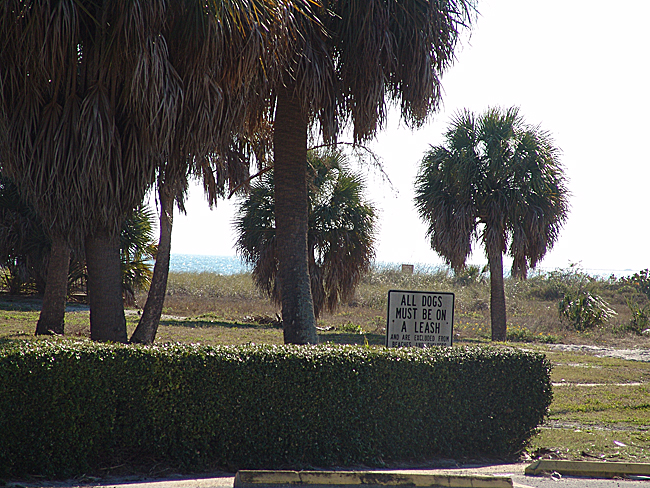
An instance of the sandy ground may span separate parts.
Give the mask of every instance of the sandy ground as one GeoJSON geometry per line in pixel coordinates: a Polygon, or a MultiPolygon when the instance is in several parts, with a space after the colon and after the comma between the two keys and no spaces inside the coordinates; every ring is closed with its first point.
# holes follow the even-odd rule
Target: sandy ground
{"type": "Polygon", "coordinates": [[[544,346],[551,350],[555,350],[587,353],[599,357],[611,357],[636,361],[650,362],[650,349],[635,348],[633,349],[622,349],[610,347],[605,347],[586,345],[580,345],[551,344],[544,346]]]}

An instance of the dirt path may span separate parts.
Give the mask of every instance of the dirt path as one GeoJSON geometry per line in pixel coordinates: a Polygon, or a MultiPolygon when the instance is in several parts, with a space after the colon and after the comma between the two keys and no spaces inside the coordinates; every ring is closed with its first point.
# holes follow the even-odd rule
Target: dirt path
{"type": "Polygon", "coordinates": [[[611,357],[635,361],[650,362],[650,349],[643,349],[639,348],[631,349],[623,349],[586,345],[547,344],[548,349],[553,350],[587,353],[597,357],[611,357]]]}

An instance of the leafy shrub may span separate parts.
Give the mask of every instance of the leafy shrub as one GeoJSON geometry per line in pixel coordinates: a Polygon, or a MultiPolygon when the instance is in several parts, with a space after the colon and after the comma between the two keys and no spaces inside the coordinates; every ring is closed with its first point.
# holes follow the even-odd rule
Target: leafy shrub
{"type": "Polygon", "coordinates": [[[641,293],[645,295],[650,299],[650,269],[645,269],[631,276],[622,278],[618,281],[632,286],[641,293]]]}
{"type": "Polygon", "coordinates": [[[527,280],[528,290],[528,295],[533,298],[549,301],[562,299],[568,293],[581,288],[585,285],[594,281],[594,278],[585,273],[578,264],[573,263],[566,269],[559,269],[544,273],[538,273],[532,276],[527,280]]]}
{"type": "Polygon", "coordinates": [[[551,344],[559,342],[559,337],[549,334],[545,334],[541,333],[535,334],[526,328],[519,326],[508,326],[506,340],[513,342],[544,343],[551,344]]]}
{"type": "Polygon", "coordinates": [[[568,292],[559,303],[559,311],[560,319],[564,320],[576,330],[581,331],[601,326],[617,314],[614,310],[610,308],[609,304],[598,295],[586,290],[579,290],[576,292],[568,292]]]}
{"type": "Polygon", "coordinates": [[[550,364],[543,355],[509,349],[475,348],[404,349],[328,346],[310,347],[272,346],[210,347],[193,345],[129,346],[86,343],[42,343],[26,342],[0,347],[0,464],[0,475],[32,474],[64,477],[126,462],[144,465],[162,462],[180,469],[227,467],[231,469],[345,465],[421,458],[434,456],[505,455],[520,451],[547,413],[551,401],[550,364]]]}
{"type": "Polygon", "coordinates": [[[628,299],[627,304],[631,313],[631,319],[625,330],[640,334],[646,329],[650,328],[650,305],[641,306],[628,299]]]}
{"type": "Polygon", "coordinates": [[[464,268],[454,273],[453,279],[452,281],[454,285],[461,286],[467,286],[473,284],[484,284],[488,282],[487,269],[474,265],[468,265],[464,268]]]}
{"type": "Polygon", "coordinates": [[[337,331],[349,333],[354,334],[364,334],[364,331],[365,332],[361,326],[362,325],[355,324],[349,321],[347,323],[339,325],[336,328],[337,331]]]}
{"type": "Polygon", "coordinates": [[[527,329],[523,327],[515,326],[509,326],[507,330],[506,340],[513,342],[534,342],[533,334],[527,329]]]}

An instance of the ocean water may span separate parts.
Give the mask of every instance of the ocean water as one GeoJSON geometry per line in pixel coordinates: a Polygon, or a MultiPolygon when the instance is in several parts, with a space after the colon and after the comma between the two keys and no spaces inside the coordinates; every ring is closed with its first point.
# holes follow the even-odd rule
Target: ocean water
{"type": "MultiPolygon", "coordinates": [[[[250,272],[253,267],[243,262],[238,256],[223,256],[180,254],[172,254],[170,261],[170,271],[175,272],[185,272],[196,273],[207,272],[228,275],[246,272],[250,272]]],[[[601,269],[583,269],[583,271],[593,276],[599,276],[603,278],[607,278],[613,275],[618,278],[631,275],[636,271],[629,269],[623,270],[601,269]]],[[[431,273],[436,271],[442,267],[438,264],[413,263],[415,273],[431,273]]],[[[400,269],[402,263],[381,261],[375,263],[375,267],[381,269],[400,269]]],[[[542,268],[538,270],[544,272],[552,271],[552,269],[542,268]]]]}
{"type": "Polygon", "coordinates": [[[251,271],[251,267],[245,263],[237,256],[220,256],[202,255],[180,254],[171,254],[170,259],[170,272],[180,272],[197,273],[206,272],[215,273],[223,275],[229,275],[247,272],[251,271]]]}
{"type": "MultiPolygon", "coordinates": [[[[228,275],[252,271],[252,267],[236,256],[220,256],[204,255],[182,254],[172,254],[170,258],[170,272],[181,272],[196,273],[207,272],[228,275]]],[[[414,263],[414,271],[417,273],[425,273],[438,271],[441,265],[432,265],[420,263],[414,263]]],[[[381,269],[400,269],[402,263],[390,262],[382,262],[374,262],[375,267],[381,269]]]]}

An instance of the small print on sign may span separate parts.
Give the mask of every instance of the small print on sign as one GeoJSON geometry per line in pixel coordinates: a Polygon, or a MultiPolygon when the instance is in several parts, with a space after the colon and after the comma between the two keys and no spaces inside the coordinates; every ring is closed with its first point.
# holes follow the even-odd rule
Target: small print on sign
{"type": "Polygon", "coordinates": [[[454,294],[445,292],[431,292],[392,290],[388,292],[388,307],[386,337],[386,347],[416,347],[451,346],[453,341],[454,294]]]}

